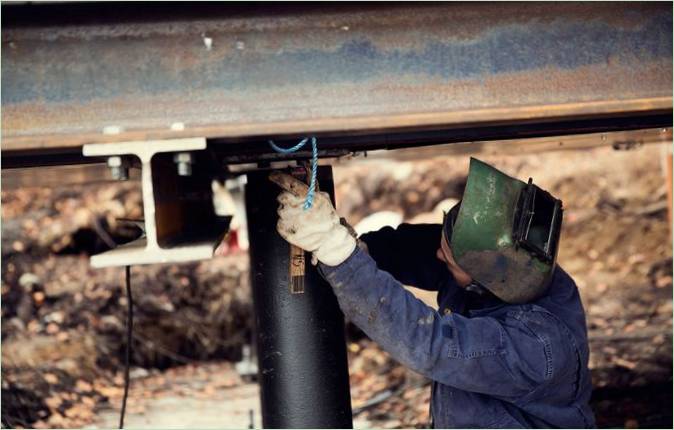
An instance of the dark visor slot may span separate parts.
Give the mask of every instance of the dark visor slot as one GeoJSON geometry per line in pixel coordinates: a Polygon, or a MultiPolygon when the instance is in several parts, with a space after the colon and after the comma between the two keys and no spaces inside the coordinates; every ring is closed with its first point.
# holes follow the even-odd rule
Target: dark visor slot
{"type": "Polygon", "coordinates": [[[521,191],[516,210],[514,224],[514,238],[517,245],[533,253],[542,260],[548,262],[554,261],[560,234],[563,210],[561,201],[553,197],[548,193],[533,184],[531,177],[525,188],[521,191]]]}

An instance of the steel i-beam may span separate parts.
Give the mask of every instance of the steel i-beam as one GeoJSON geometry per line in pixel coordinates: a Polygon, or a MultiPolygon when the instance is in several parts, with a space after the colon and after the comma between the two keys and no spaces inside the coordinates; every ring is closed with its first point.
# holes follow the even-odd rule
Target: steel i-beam
{"type": "MultiPolygon", "coordinates": [[[[123,141],[200,136],[223,139],[219,146],[237,146],[242,138],[257,136],[294,139],[309,130],[320,136],[349,135],[463,128],[463,141],[482,140],[496,131],[483,128],[524,125],[548,128],[548,135],[568,134],[569,128],[588,133],[590,125],[572,121],[623,119],[627,123],[644,116],[669,115],[667,123],[650,127],[672,125],[672,7],[665,2],[461,2],[291,4],[263,3],[252,5],[203,3],[152,5],[98,2],[13,5],[2,2],[2,152],[61,150],[93,141],[123,141]]],[[[612,129],[627,129],[618,121],[612,129]]]]}
{"type": "MultiPolygon", "coordinates": [[[[261,171],[249,174],[246,192],[246,204],[250,245],[251,273],[256,322],[263,427],[268,428],[352,428],[352,417],[343,316],[331,288],[310,263],[310,256],[298,255],[276,230],[279,187],[267,180],[268,172],[261,171]],[[299,286],[294,278],[303,274],[304,278],[299,286]]],[[[331,167],[319,169],[318,179],[321,189],[333,195],[331,167]]]]}
{"type": "MultiPolygon", "coordinates": [[[[97,267],[184,262],[212,258],[215,247],[226,233],[231,218],[217,216],[213,209],[210,172],[205,138],[187,138],[182,139],[94,144],[88,144],[83,147],[84,155],[90,157],[107,157],[111,168],[124,169],[138,159],[140,163],[144,219],[144,236],[137,240],[91,257],[91,266],[97,267]],[[191,161],[197,161],[197,167],[192,170],[191,161]],[[182,158],[189,158],[189,163],[182,158]]],[[[128,176],[117,170],[118,179],[128,176]]]]}

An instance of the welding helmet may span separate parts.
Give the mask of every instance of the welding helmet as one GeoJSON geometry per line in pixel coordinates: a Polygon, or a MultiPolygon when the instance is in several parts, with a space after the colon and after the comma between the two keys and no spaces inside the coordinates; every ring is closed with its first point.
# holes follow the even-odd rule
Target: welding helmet
{"type": "Polygon", "coordinates": [[[443,224],[444,233],[457,264],[471,276],[474,282],[488,290],[494,295],[505,302],[514,304],[530,302],[544,295],[547,290],[555,266],[563,213],[562,202],[532,183],[532,178],[527,183],[511,177],[484,162],[471,158],[467,182],[462,200],[445,217],[443,224]]]}

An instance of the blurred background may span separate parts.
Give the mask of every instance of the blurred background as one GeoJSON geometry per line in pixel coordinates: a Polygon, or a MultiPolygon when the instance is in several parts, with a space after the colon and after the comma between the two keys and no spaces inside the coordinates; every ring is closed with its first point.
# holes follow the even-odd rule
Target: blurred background
{"type": "MultiPolygon", "coordinates": [[[[462,195],[471,154],[522,180],[530,178],[562,200],[566,209],[558,262],[576,280],[586,310],[591,351],[590,362],[594,387],[592,403],[599,427],[672,427],[672,242],[667,200],[666,157],[672,152],[669,143],[533,152],[499,148],[499,154],[478,145],[453,145],[451,150],[420,154],[420,149],[391,151],[386,155],[335,160],[334,171],[338,212],[361,232],[404,222],[441,222],[442,210],[462,195]]],[[[2,426],[18,428],[97,428],[116,427],[123,389],[126,305],[123,268],[91,269],[88,257],[139,236],[136,226],[119,221],[143,217],[139,181],[64,184],[41,188],[21,186],[21,180],[6,178],[3,170],[2,209],[2,426]]],[[[132,285],[136,307],[130,392],[126,421],[128,427],[181,428],[261,428],[254,339],[245,218],[239,217],[238,231],[222,245],[216,258],[198,263],[132,267],[132,285]]],[[[430,381],[400,366],[357,328],[348,323],[347,335],[352,403],[355,427],[428,427],[430,381]]],[[[433,294],[412,290],[429,304],[435,304],[433,294]]]]}

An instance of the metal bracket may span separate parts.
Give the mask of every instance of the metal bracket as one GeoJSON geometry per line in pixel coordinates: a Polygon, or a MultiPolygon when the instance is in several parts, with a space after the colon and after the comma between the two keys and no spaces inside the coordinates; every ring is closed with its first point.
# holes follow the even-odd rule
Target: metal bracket
{"type": "Polygon", "coordinates": [[[91,265],[96,268],[114,266],[182,262],[212,258],[215,247],[226,233],[231,218],[217,216],[213,208],[210,171],[206,168],[199,169],[199,161],[207,160],[206,141],[203,137],[182,139],[94,144],[83,145],[83,155],[95,157],[124,156],[137,156],[141,164],[141,179],[146,237],[91,257],[91,265]],[[194,156],[195,167],[189,176],[179,175],[173,158],[175,153],[191,152],[194,156]]]}

